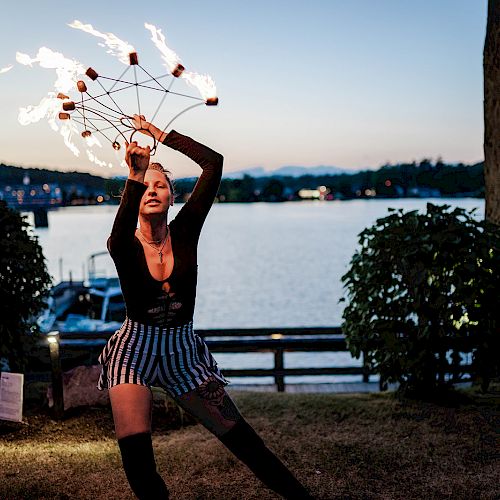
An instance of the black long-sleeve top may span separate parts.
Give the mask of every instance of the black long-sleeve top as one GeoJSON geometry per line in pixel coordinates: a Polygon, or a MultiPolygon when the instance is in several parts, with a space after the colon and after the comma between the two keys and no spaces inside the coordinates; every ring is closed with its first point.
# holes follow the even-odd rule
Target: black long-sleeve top
{"type": "Polygon", "coordinates": [[[154,279],[149,272],[142,244],[135,235],[138,220],[140,201],[147,187],[142,183],[128,179],[108,242],[108,249],[115,263],[125,301],[128,318],[146,324],[167,327],[181,325],[193,320],[197,280],[197,245],[202,226],[217,193],[221,178],[223,161],[222,155],[186,136],[172,130],[162,143],[181,152],[196,162],[203,170],[189,199],[170,223],[169,228],[174,262],[173,269],[169,277],[162,281],[154,279]]]}

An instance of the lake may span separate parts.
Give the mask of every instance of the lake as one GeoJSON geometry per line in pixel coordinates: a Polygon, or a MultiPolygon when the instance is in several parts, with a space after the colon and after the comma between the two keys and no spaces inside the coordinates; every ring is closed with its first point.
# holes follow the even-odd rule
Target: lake
{"type": "MultiPolygon", "coordinates": [[[[468,210],[477,207],[477,218],[484,218],[484,200],[472,198],[438,199],[412,199],[328,201],[240,204],[214,204],[206,221],[200,238],[198,255],[199,273],[196,310],[194,320],[195,328],[337,326],[341,324],[344,304],[338,302],[343,295],[341,277],[348,269],[349,263],[357,247],[358,234],[377,219],[388,215],[388,207],[425,211],[427,202],[459,206],[468,210]]],[[[88,255],[106,250],[106,242],[118,206],[89,206],[85,207],[67,207],[49,212],[49,227],[35,230],[48,262],[48,268],[55,281],[68,278],[70,271],[75,281],[86,276],[88,255]]],[[[285,353],[285,366],[339,366],[356,365],[349,353],[285,353]]],[[[271,367],[273,358],[271,353],[237,355],[217,353],[216,357],[222,368],[271,367]]],[[[301,378],[301,382],[359,381],[359,377],[324,376],[301,378]]],[[[112,260],[107,256],[97,261],[99,271],[110,276],[116,275],[112,260]]],[[[177,204],[171,209],[170,220],[174,217],[182,205],[177,204]]],[[[271,379],[245,380],[271,383],[271,379]]],[[[296,377],[287,377],[287,383],[296,381],[296,377]]]]}

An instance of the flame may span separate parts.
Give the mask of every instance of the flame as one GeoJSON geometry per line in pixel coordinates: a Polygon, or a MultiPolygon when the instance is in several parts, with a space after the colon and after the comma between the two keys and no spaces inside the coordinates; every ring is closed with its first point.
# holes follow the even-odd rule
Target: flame
{"type": "MultiPolygon", "coordinates": [[[[145,28],[150,31],[152,36],[151,39],[162,55],[162,57],[170,71],[173,71],[181,61],[180,57],[171,49],[166,44],[165,36],[163,34],[160,29],[151,24],[145,23],[145,28]]],[[[216,97],[216,88],[215,83],[209,75],[203,75],[189,71],[184,71],[180,77],[183,78],[191,85],[197,89],[205,100],[212,97],[216,97]]]]}
{"type": "Polygon", "coordinates": [[[67,25],[73,28],[78,29],[100,38],[104,39],[104,44],[99,43],[100,46],[107,46],[108,48],[107,53],[114,55],[124,64],[129,65],[129,54],[135,51],[134,47],[127,42],[120,39],[111,33],[102,33],[93,28],[93,26],[89,24],[84,24],[77,20],[75,20],[71,23],[67,25]]]}
{"type": "Polygon", "coordinates": [[[56,90],[65,93],[74,88],[75,82],[79,76],[84,74],[86,68],[77,61],[67,58],[61,53],[53,51],[46,47],[41,47],[38,51],[37,56],[33,58],[26,54],[20,53],[16,53],[16,58],[17,62],[23,65],[27,65],[32,66],[33,63],[38,62],[42,68],[56,69],[57,78],[55,85],[56,90]]]}
{"type": "Polygon", "coordinates": [[[27,65],[32,66],[32,63],[37,61],[37,58],[33,59],[28,55],[23,53],[17,52],[16,54],[16,58],[17,62],[23,65],[27,65]]]}
{"type": "Polygon", "coordinates": [[[59,132],[62,136],[65,144],[72,152],[75,156],[79,156],[80,152],[78,148],[74,143],[72,139],[74,134],[78,134],[78,130],[75,124],[71,120],[67,120],[61,123],[57,118],[58,114],[61,110],[61,100],[56,97],[59,92],[66,93],[74,89],[75,83],[79,76],[85,74],[85,67],[77,61],[67,58],[63,54],[54,51],[46,47],[41,47],[38,52],[35,58],[31,58],[29,55],[17,52],[16,57],[17,62],[23,65],[31,66],[35,63],[39,63],[42,68],[55,69],[57,76],[56,81],[54,85],[57,92],[49,92],[48,96],[43,98],[37,106],[29,106],[25,108],[20,108],[18,118],[19,124],[26,125],[37,122],[43,118],[47,118],[49,125],[54,132],[59,132]]]}
{"type": "Polygon", "coordinates": [[[181,78],[185,79],[188,83],[198,89],[202,97],[206,100],[212,97],[216,97],[216,87],[215,83],[212,78],[208,75],[204,75],[193,72],[188,71],[184,71],[181,76],[181,78]]]}
{"type": "Polygon", "coordinates": [[[65,120],[60,128],[60,132],[63,137],[65,145],[72,151],[75,156],[79,156],[80,152],[76,145],[72,141],[72,134],[78,134],[78,131],[75,125],[69,120],[65,120]]]}
{"type": "Polygon", "coordinates": [[[49,93],[49,97],[44,97],[36,107],[31,105],[25,108],[20,108],[19,111],[18,120],[20,124],[25,126],[37,122],[43,118],[48,118],[51,128],[56,131],[58,130],[55,120],[61,108],[60,100],[56,98],[54,93],[49,93]]]}
{"type": "Polygon", "coordinates": [[[89,136],[84,138],[85,141],[88,147],[91,148],[94,146],[97,146],[102,148],[102,145],[98,139],[98,138],[93,134],[89,136]]]}
{"type": "Polygon", "coordinates": [[[104,161],[98,159],[96,155],[94,155],[92,151],[88,150],[86,150],[87,156],[90,162],[94,163],[99,166],[104,167],[109,166],[107,167],[112,168],[112,163],[107,163],[104,161]]]}
{"type": "Polygon", "coordinates": [[[12,69],[13,67],[13,65],[9,65],[9,66],[2,68],[0,68],[0,74],[6,73],[12,69]]]}
{"type": "Polygon", "coordinates": [[[29,106],[25,108],[20,108],[18,118],[19,123],[24,126],[37,122],[44,118],[47,118],[49,125],[53,131],[58,132],[62,135],[66,146],[70,149],[75,156],[79,156],[80,151],[72,141],[72,135],[79,133],[76,127],[69,119],[58,126],[57,116],[61,108],[61,101],[56,96],[56,94],[51,92],[48,96],[43,98],[37,106],[29,106]]]}
{"type": "Polygon", "coordinates": [[[145,23],[144,27],[151,32],[151,39],[162,55],[162,57],[168,67],[169,71],[173,71],[176,67],[181,61],[178,55],[171,49],[166,45],[165,37],[160,29],[151,24],[145,23]]]}

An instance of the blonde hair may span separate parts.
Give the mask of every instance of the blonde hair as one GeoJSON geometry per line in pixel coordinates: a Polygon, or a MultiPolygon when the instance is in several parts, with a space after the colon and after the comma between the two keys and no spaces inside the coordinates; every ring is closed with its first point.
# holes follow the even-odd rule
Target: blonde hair
{"type": "Polygon", "coordinates": [[[170,190],[172,198],[175,199],[175,195],[176,196],[174,183],[171,172],[163,167],[160,163],[154,162],[149,164],[148,169],[155,170],[160,172],[164,174],[168,183],[170,190]]]}

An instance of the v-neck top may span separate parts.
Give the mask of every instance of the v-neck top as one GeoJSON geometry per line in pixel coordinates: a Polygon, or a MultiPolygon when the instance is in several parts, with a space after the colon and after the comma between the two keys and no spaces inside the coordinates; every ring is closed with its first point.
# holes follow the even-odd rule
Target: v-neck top
{"type": "Polygon", "coordinates": [[[170,234],[174,263],[170,276],[164,280],[154,279],[148,268],[143,246],[135,234],[138,220],[141,199],[147,188],[143,183],[127,179],[121,200],[107,245],[116,267],[126,307],[128,318],[146,324],[165,327],[183,325],[193,320],[197,280],[197,247],[201,229],[219,188],[222,172],[223,159],[222,155],[186,136],[172,130],[166,137],[162,144],[179,151],[193,160],[202,168],[202,172],[189,199],[180,210],[173,221],[168,225],[170,234]]]}

